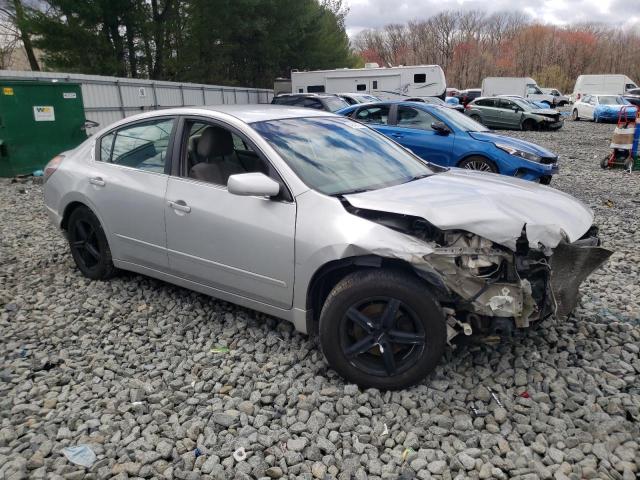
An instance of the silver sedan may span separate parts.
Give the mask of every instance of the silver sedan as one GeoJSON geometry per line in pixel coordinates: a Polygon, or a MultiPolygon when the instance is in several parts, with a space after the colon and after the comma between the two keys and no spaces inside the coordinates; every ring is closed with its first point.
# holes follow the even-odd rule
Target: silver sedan
{"type": "Polygon", "coordinates": [[[416,383],[434,369],[449,342],[459,334],[508,332],[554,314],[567,315],[576,303],[579,283],[611,254],[600,246],[591,212],[578,201],[551,188],[490,174],[437,167],[425,162],[382,135],[356,121],[324,112],[275,106],[247,105],[155,111],[129,118],[105,128],[75,149],[55,157],[46,167],[45,203],[52,222],[66,234],[77,268],[90,279],[109,279],[119,268],[141,273],[291,321],[300,332],[318,333],[322,349],[331,366],[352,383],[384,389],[403,388],[416,383]]]}

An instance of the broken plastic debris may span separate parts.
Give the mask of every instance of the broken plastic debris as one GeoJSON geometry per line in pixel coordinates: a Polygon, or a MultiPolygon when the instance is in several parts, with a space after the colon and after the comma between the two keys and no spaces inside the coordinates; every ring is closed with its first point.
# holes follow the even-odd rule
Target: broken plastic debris
{"type": "Polygon", "coordinates": [[[197,458],[202,455],[203,455],[203,452],[198,448],[197,447],[194,451],[194,455],[196,459],[197,458]]]}
{"type": "Polygon", "coordinates": [[[92,449],[87,445],[79,445],[75,447],[67,447],[62,450],[62,452],[68,460],[72,463],[83,466],[87,468],[91,467],[96,460],[96,456],[92,449]]]}
{"type": "Polygon", "coordinates": [[[490,392],[491,396],[495,401],[497,405],[501,408],[503,408],[503,405],[499,398],[497,394],[491,387],[487,387],[487,390],[490,392]]]}
{"type": "Polygon", "coordinates": [[[221,347],[214,347],[209,351],[212,353],[227,353],[229,352],[229,348],[224,346],[219,346],[221,347]]]}
{"type": "Polygon", "coordinates": [[[527,390],[524,391],[519,394],[520,397],[525,398],[530,398],[530,396],[527,390]]]}
{"type": "Polygon", "coordinates": [[[405,462],[406,462],[406,460],[409,455],[410,454],[414,452],[414,450],[410,448],[405,448],[405,449],[402,454],[402,461],[405,462]]]}
{"type": "Polygon", "coordinates": [[[246,459],[247,455],[245,449],[242,447],[240,447],[234,451],[233,454],[234,459],[238,462],[244,461],[246,459]]]}
{"type": "Polygon", "coordinates": [[[474,417],[484,417],[488,415],[488,412],[483,410],[479,410],[479,409],[472,405],[470,408],[472,413],[474,417]]]}
{"type": "Polygon", "coordinates": [[[381,435],[382,436],[384,436],[389,434],[388,428],[385,422],[383,431],[381,435]]]}

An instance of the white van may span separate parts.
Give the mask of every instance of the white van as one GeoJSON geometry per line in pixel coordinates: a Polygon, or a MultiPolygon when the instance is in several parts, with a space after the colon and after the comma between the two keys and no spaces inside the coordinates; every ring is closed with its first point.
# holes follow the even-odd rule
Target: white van
{"type": "Polygon", "coordinates": [[[365,68],[310,71],[291,71],[292,93],[335,93],[350,92],[371,94],[383,100],[393,100],[408,96],[413,97],[439,97],[444,99],[446,95],[446,81],[444,73],[441,67],[437,65],[427,65],[388,67],[379,67],[377,63],[367,64],[365,68]]]}
{"type": "Polygon", "coordinates": [[[620,74],[594,74],[592,75],[579,75],[576,81],[573,92],[570,97],[572,102],[576,101],[586,94],[601,94],[622,95],[629,89],[638,88],[636,83],[627,76],[620,74]]]}
{"type": "Polygon", "coordinates": [[[554,106],[556,102],[553,95],[543,93],[533,78],[527,77],[486,77],[482,83],[482,96],[492,97],[496,96],[515,95],[539,102],[548,104],[548,106],[554,106]]]}

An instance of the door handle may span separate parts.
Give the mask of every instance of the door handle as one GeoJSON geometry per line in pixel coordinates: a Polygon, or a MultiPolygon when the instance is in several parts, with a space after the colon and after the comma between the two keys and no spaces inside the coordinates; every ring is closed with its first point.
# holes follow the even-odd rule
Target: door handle
{"type": "Polygon", "coordinates": [[[106,185],[106,182],[100,177],[91,177],[93,178],[89,178],[89,183],[93,185],[100,186],[102,187],[106,185]]]}
{"type": "Polygon", "coordinates": [[[176,201],[168,201],[168,205],[175,210],[186,213],[190,213],[191,209],[184,201],[180,200],[176,201]]]}

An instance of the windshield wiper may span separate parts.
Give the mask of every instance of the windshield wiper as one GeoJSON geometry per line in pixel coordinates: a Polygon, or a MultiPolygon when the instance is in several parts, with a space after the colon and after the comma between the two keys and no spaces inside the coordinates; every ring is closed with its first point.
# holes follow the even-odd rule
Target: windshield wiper
{"type": "Polygon", "coordinates": [[[414,181],[433,175],[432,171],[428,173],[426,173],[414,176],[410,178],[405,182],[403,183],[408,183],[414,181]]]}
{"type": "Polygon", "coordinates": [[[361,193],[366,192],[371,190],[372,189],[360,188],[362,189],[357,189],[346,191],[338,192],[333,194],[332,196],[336,196],[337,197],[345,195],[349,195],[361,193]]]}

